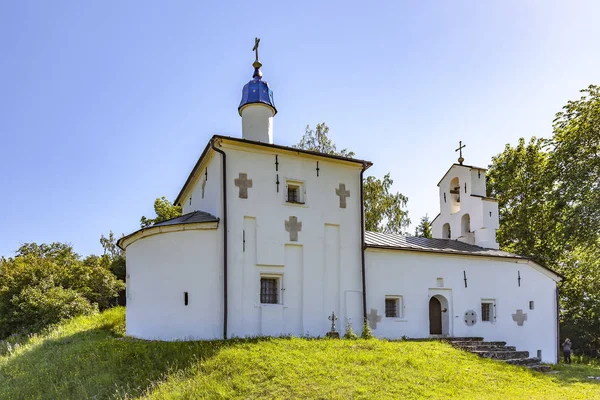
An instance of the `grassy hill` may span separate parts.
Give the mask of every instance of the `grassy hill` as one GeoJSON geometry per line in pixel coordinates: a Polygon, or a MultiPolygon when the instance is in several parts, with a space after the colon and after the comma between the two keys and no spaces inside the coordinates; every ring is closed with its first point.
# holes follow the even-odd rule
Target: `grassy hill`
{"type": "Polygon", "coordinates": [[[73,399],[138,398],[161,399],[234,398],[323,398],[484,399],[526,398],[531,399],[600,399],[600,383],[587,379],[587,375],[600,376],[600,367],[585,366],[557,367],[559,373],[546,375],[480,358],[438,342],[406,342],[288,339],[259,339],[204,342],[148,342],[124,338],[124,308],[116,308],[95,316],[76,318],[42,335],[0,345],[0,399],[73,399]]]}

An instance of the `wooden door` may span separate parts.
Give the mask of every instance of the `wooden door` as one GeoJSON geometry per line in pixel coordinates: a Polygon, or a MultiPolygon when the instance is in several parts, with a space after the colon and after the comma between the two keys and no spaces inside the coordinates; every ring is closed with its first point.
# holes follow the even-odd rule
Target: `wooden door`
{"type": "Polygon", "coordinates": [[[442,334],[442,317],[441,304],[439,300],[435,297],[431,297],[429,304],[429,314],[430,330],[430,334],[442,334]]]}

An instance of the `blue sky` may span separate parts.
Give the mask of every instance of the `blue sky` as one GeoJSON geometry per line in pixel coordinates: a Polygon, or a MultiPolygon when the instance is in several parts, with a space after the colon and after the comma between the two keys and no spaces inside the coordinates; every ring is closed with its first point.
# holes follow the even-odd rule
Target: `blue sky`
{"type": "Polygon", "coordinates": [[[600,82],[600,2],[509,1],[401,2],[304,1],[300,2],[100,1],[65,1],[0,1],[0,255],[10,256],[22,242],[71,242],[80,254],[100,253],[99,236],[112,230],[119,235],[138,229],[141,215],[152,216],[154,198],[165,195],[173,201],[208,140],[215,133],[241,137],[241,121],[237,113],[242,87],[251,77],[253,37],[260,36],[264,77],[273,89],[278,112],[274,124],[275,143],[289,146],[299,141],[306,125],[325,121],[335,142],[376,163],[369,172],[379,177],[391,171],[395,189],[408,196],[410,215],[414,222],[427,213],[433,218],[438,212],[437,182],[457,156],[454,151],[459,140],[466,142],[465,163],[487,167],[492,156],[502,151],[506,143],[516,143],[519,137],[550,136],[553,117],[569,99],[578,98],[580,89],[600,82]]]}

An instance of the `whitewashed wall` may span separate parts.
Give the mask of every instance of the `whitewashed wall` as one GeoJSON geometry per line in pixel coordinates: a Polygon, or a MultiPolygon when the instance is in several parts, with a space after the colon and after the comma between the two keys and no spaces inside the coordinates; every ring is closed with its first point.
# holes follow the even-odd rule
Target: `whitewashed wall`
{"type": "Polygon", "coordinates": [[[227,154],[229,227],[229,336],[240,336],[288,334],[317,336],[325,334],[329,329],[328,315],[334,310],[342,322],[348,317],[353,319],[355,329],[360,329],[362,312],[359,184],[361,165],[328,161],[322,158],[315,158],[286,153],[273,149],[255,149],[251,152],[237,145],[225,142],[223,149],[227,154]],[[260,273],[282,276],[284,289],[282,305],[265,305],[260,303],[260,273]],[[303,181],[306,194],[305,205],[285,203],[286,179],[303,181]],[[247,173],[252,182],[247,199],[238,198],[239,188],[233,183],[240,173],[247,173]],[[297,242],[292,242],[284,224],[291,216],[296,216],[302,225],[297,242]],[[350,193],[346,208],[340,208],[339,198],[334,190],[343,182],[350,193]],[[276,184],[278,174],[280,183],[278,193],[276,184]],[[279,163],[277,172],[275,161],[276,154],[279,163]],[[317,160],[319,164],[319,176],[317,176],[317,160]]]}
{"type": "Polygon", "coordinates": [[[128,276],[127,289],[126,335],[147,339],[173,340],[196,339],[213,339],[222,337],[222,293],[221,232],[221,228],[208,230],[192,230],[164,233],[142,238],[127,247],[127,272],[128,276]],[[188,305],[184,306],[184,292],[188,292],[188,305]]]}
{"type": "Polygon", "coordinates": [[[429,300],[432,295],[441,294],[449,300],[449,335],[458,337],[471,336],[482,336],[487,341],[504,341],[520,350],[527,350],[533,358],[541,349],[543,361],[552,363],[556,362],[556,312],[555,281],[531,265],[513,260],[472,256],[444,255],[406,251],[368,249],[366,254],[367,266],[367,310],[375,309],[382,318],[373,332],[376,337],[395,339],[405,336],[413,338],[429,337],[429,300]],[[385,318],[385,299],[386,295],[403,296],[404,308],[404,318],[385,318]],[[496,299],[496,319],[494,323],[481,321],[481,299],[496,299]],[[479,322],[470,327],[465,324],[463,317],[466,310],[476,310],[479,322]],[[512,317],[518,308],[528,315],[523,326],[518,326],[512,317]],[[437,278],[443,278],[443,287],[437,287],[437,278]],[[529,310],[529,301],[534,301],[534,310],[529,310]],[[463,270],[467,276],[467,289],[464,284],[463,270]],[[521,287],[518,286],[518,272],[521,276],[521,287]]]}

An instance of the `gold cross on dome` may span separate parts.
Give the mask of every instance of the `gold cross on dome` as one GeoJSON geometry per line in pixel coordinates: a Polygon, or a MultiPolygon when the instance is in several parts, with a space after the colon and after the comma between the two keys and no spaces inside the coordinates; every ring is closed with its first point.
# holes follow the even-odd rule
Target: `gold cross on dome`
{"type": "Polygon", "coordinates": [[[462,165],[464,160],[463,156],[462,155],[462,149],[466,147],[466,145],[463,145],[461,140],[460,142],[459,140],[459,147],[454,152],[459,151],[459,158],[458,160],[460,165],[462,165]]]}

